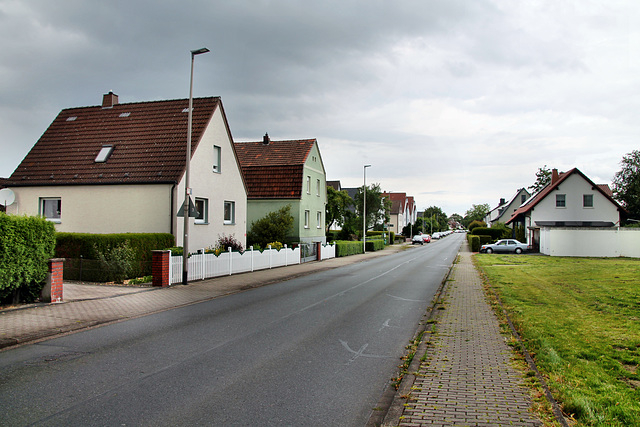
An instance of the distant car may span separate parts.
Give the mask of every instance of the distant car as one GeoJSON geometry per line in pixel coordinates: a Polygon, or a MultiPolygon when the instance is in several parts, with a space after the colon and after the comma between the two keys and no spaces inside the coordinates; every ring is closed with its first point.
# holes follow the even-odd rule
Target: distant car
{"type": "Polygon", "coordinates": [[[480,252],[493,253],[514,253],[519,254],[529,250],[527,244],[519,242],[518,240],[512,239],[502,239],[493,244],[482,245],[480,252]]]}
{"type": "Polygon", "coordinates": [[[430,243],[431,241],[431,236],[428,234],[422,234],[423,242],[426,243],[430,243]]]}
{"type": "Polygon", "coordinates": [[[441,233],[439,232],[435,232],[437,233],[433,233],[431,237],[432,239],[436,239],[437,240],[441,238],[441,233]]]}
{"type": "Polygon", "coordinates": [[[422,245],[424,244],[424,240],[422,235],[414,235],[412,239],[412,244],[418,244],[422,245]]]}

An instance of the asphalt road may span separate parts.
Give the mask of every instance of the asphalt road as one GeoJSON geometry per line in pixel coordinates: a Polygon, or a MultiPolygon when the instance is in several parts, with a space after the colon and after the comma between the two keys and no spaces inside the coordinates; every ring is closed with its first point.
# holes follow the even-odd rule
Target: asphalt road
{"type": "Polygon", "coordinates": [[[123,425],[363,426],[401,363],[400,359],[420,320],[458,252],[463,236],[454,234],[442,240],[407,251],[209,301],[18,348],[0,354],[0,425],[123,425]]]}

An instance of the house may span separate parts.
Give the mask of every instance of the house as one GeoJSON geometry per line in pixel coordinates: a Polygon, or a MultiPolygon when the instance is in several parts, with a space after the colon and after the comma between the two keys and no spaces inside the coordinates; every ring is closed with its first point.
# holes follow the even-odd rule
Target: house
{"type": "Polygon", "coordinates": [[[485,217],[485,222],[489,227],[498,222],[504,223],[510,219],[512,214],[524,203],[532,196],[525,188],[521,188],[516,193],[508,202],[503,198],[500,199],[498,206],[491,210],[485,217]]]}
{"type": "Polygon", "coordinates": [[[390,193],[384,192],[381,196],[385,198],[389,198],[391,202],[390,219],[388,224],[389,230],[397,234],[402,234],[402,229],[410,223],[415,225],[416,215],[416,209],[413,196],[407,196],[406,193],[390,193]]]}
{"type": "Polygon", "coordinates": [[[247,219],[249,227],[270,212],[274,212],[287,205],[291,205],[294,219],[294,229],[291,237],[291,241],[306,243],[319,242],[326,243],[325,230],[325,213],[327,200],[326,185],[326,174],[316,139],[273,141],[266,133],[262,141],[254,142],[235,142],[235,148],[247,188],[247,219]]]}
{"type": "Polygon", "coordinates": [[[543,253],[550,253],[549,242],[544,239],[549,230],[555,228],[570,228],[578,230],[601,228],[611,228],[619,224],[625,211],[613,198],[608,185],[596,185],[578,169],[576,168],[559,174],[557,169],[553,169],[551,183],[529,199],[513,213],[506,224],[515,226],[523,226],[527,231],[527,243],[543,253]]]}
{"type": "MultiPolygon", "coordinates": [[[[9,213],[43,216],[54,223],[57,230],[63,232],[104,233],[173,233],[179,246],[183,243],[183,218],[176,216],[185,200],[186,145],[189,99],[147,102],[119,103],[118,96],[111,92],[104,95],[102,105],[64,109],[58,115],[10,177],[8,186],[15,192],[16,202],[8,208],[9,213]]],[[[193,116],[190,179],[191,195],[197,211],[190,228],[189,251],[213,246],[221,235],[232,235],[244,245],[246,229],[246,192],[221,99],[217,97],[193,98],[193,116]]]]}

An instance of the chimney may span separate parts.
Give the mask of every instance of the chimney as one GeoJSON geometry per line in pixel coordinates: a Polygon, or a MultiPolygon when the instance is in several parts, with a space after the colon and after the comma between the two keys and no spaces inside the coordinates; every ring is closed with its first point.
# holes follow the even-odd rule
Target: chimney
{"type": "Polygon", "coordinates": [[[499,206],[501,206],[505,204],[506,202],[507,201],[503,198],[500,198],[499,206]]]}
{"type": "Polygon", "coordinates": [[[551,184],[555,184],[558,180],[559,177],[558,170],[554,168],[552,171],[551,184]]]}
{"type": "Polygon", "coordinates": [[[270,143],[270,138],[268,134],[269,133],[265,133],[264,137],[263,138],[263,144],[265,145],[269,145],[270,143]]]}
{"type": "Polygon", "coordinates": [[[103,109],[108,108],[112,108],[113,106],[118,104],[118,95],[114,94],[111,90],[108,94],[104,94],[103,96],[102,107],[103,109]]]}

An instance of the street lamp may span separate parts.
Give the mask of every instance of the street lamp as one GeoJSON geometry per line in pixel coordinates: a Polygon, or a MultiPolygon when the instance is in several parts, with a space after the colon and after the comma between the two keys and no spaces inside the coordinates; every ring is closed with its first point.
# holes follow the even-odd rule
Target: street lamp
{"type": "Polygon", "coordinates": [[[366,253],[366,168],[371,167],[371,165],[364,165],[363,169],[364,173],[363,198],[363,253],[366,253]]]}
{"type": "Polygon", "coordinates": [[[191,62],[190,83],[189,98],[188,121],[186,157],[185,182],[185,199],[183,208],[184,222],[183,257],[183,285],[187,285],[188,281],[188,273],[189,229],[190,207],[191,203],[190,192],[190,168],[191,146],[193,98],[193,78],[194,60],[195,56],[209,52],[209,49],[205,48],[196,49],[191,51],[191,62]]]}

